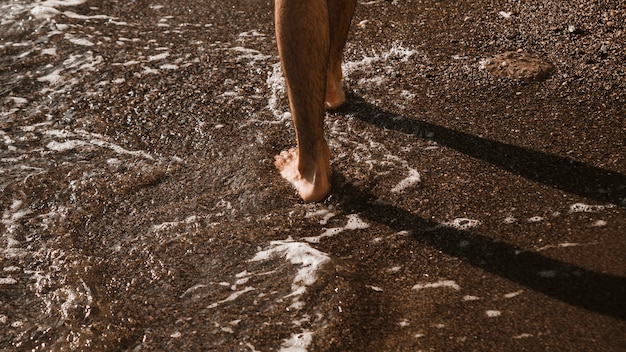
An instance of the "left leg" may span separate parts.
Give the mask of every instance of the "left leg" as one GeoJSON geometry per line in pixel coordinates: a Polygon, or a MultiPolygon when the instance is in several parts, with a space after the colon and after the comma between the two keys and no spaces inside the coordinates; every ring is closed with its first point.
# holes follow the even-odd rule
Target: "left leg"
{"type": "Polygon", "coordinates": [[[324,136],[324,97],[330,42],[328,11],[326,0],[275,0],[275,15],[277,42],[292,116],[296,133],[297,149],[285,151],[275,157],[275,164],[282,176],[294,186],[304,201],[311,202],[322,200],[330,190],[329,174],[330,164],[330,152],[324,136]]]}

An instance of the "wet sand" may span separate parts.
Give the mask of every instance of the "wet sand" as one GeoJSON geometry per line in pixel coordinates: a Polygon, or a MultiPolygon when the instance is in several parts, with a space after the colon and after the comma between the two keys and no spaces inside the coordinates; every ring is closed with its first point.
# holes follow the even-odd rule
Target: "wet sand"
{"type": "Polygon", "coordinates": [[[143,1],[97,2],[90,1],[0,2],[0,211],[0,350],[189,351],[617,351],[626,350],[626,53],[626,6],[574,0],[566,3],[502,2],[360,1],[352,27],[344,64],[349,103],[326,117],[327,136],[332,150],[333,194],[321,204],[304,204],[273,167],[273,156],[295,144],[274,38],[271,1],[204,1],[161,3],[143,1]],[[538,59],[546,73],[527,72],[528,57],[538,59]],[[501,63],[519,54],[525,61],[501,63]]]}

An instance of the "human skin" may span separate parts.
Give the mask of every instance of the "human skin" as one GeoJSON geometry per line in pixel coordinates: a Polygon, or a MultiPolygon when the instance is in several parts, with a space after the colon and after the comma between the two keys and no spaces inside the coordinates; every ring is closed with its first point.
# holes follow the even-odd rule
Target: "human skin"
{"type": "Polygon", "coordinates": [[[275,156],[275,165],[283,178],[291,183],[305,202],[314,202],[323,200],[329,194],[331,186],[329,178],[330,166],[330,150],[324,136],[324,121],[325,109],[334,109],[345,103],[345,94],[342,86],[343,76],[341,68],[341,60],[350,24],[355,8],[356,0],[275,0],[275,23],[278,48],[297,140],[297,147],[282,152],[275,156]]]}

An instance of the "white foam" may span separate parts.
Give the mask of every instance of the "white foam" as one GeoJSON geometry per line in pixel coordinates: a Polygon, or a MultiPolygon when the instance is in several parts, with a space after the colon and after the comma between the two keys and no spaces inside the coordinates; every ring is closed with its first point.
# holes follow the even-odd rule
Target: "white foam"
{"type": "Polygon", "coordinates": [[[37,5],[29,12],[37,19],[48,19],[53,17],[60,13],[61,12],[53,7],[47,6],[37,5]]]}
{"type": "MultiPolygon", "coordinates": [[[[289,309],[298,310],[303,309],[304,303],[299,299],[306,291],[306,289],[317,281],[317,272],[322,266],[330,261],[330,257],[325,253],[311,247],[308,243],[294,241],[291,237],[285,240],[270,242],[270,248],[266,250],[260,251],[248,262],[263,261],[267,261],[274,257],[281,257],[289,261],[291,264],[300,266],[291,284],[291,292],[282,298],[292,298],[292,303],[289,309]]],[[[280,351],[306,351],[312,340],[313,332],[306,330],[292,336],[284,341],[281,347],[280,351]]],[[[294,326],[301,326],[303,321],[309,321],[309,317],[305,316],[303,319],[294,321],[294,326]]],[[[245,271],[236,275],[242,279],[250,275],[245,271]]],[[[274,270],[263,274],[273,274],[274,270]]]]}
{"type": "Polygon", "coordinates": [[[514,338],[512,339],[520,339],[533,337],[533,335],[531,334],[525,333],[520,334],[512,337],[514,338]]]}
{"type": "Polygon", "coordinates": [[[564,248],[575,247],[586,246],[595,245],[599,244],[597,242],[585,243],[576,243],[564,242],[566,243],[561,243],[554,245],[547,245],[539,248],[535,251],[543,251],[548,249],[557,248],[564,248]]]}
{"type": "Polygon", "coordinates": [[[62,82],[63,78],[59,73],[64,70],[62,69],[58,69],[45,76],[37,78],[37,81],[42,82],[47,82],[52,85],[57,85],[61,80],[62,82]]]}
{"type": "Polygon", "coordinates": [[[0,277],[0,285],[12,285],[17,284],[18,281],[16,279],[9,277],[0,277]]]}
{"type": "Polygon", "coordinates": [[[398,272],[402,269],[402,266],[395,266],[388,268],[385,270],[387,273],[394,274],[398,272]]]}
{"type": "Polygon", "coordinates": [[[15,105],[20,106],[25,104],[28,103],[28,100],[24,98],[18,97],[11,97],[11,96],[7,98],[7,100],[11,100],[15,105]]]}
{"type": "Polygon", "coordinates": [[[326,263],[330,261],[330,257],[325,253],[313,248],[307,243],[293,241],[292,239],[287,239],[282,241],[272,241],[270,244],[270,249],[258,252],[250,261],[265,261],[275,256],[283,257],[292,264],[300,266],[291,286],[292,292],[284,297],[294,297],[294,301],[298,300],[298,297],[304,293],[307,287],[315,283],[317,279],[317,271],[326,263]]]}
{"type": "Polygon", "coordinates": [[[60,138],[68,138],[74,136],[75,136],[75,134],[69,131],[65,130],[51,129],[52,130],[48,130],[44,131],[44,135],[60,138]]]}
{"type": "Polygon", "coordinates": [[[455,281],[451,280],[439,280],[439,281],[432,283],[417,284],[412,287],[413,290],[420,290],[428,288],[451,288],[457,291],[459,291],[461,288],[455,281]]]}
{"type": "Polygon", "coordinates": [[[145,66],[144,65],[143,70],[141,73],[142,75],[151,74],[157,74],[159,73],[158,69],[156,69],[149,67],[145,66]]]}
{"type": "Polygon", "coordinates": [[[347,214],[348,220],[348,221],[345,227],[343,227],[347,230],[365,229],[370,227],[370,225],[362,220],[361,219],[358,215],[359,214],[349,214],[348,216],[347,214]]]}
{"type": "Polygon", "coordinates": [[[575,203],[570,206],[570,208],[569,212],[572,213],[579,213],[583,212],[585,213],[598,212],[606,209],[606,206],[602,205],[590,205],[582,203],[575,203]]]}
{"type": "Polygon", "coordinates": [[[47,49],[42,49],[41,52],[42,55],[47,55],[56,56],[56,48],[45,48],[47,49]]]}
{"type": "Polygon", "coordinates": [[[503,11],[499,11],[498,13],[502,18],[506,19],[510,19],[513,14],[512,12],[503,11]]]}
{"type": "Polygon", "coordinates": [[[162,60],[166,58],[170,55],[169,52],[163,52],[163,53],[151,56],[148,56],[148,61],[153,61],[162,60]]]}
{"type": "Polygon", "coordinates": [[[461,231],[465,231],[469,229],[473,228],[481,224],[480,220],[476,220],[465,218],[457,218],[440,224],[430,228],[427,228],[426,231],[433,231],[442,228],[453,228],[461,231]]]}
{"type": "Polygon", "coordinates": [[[509,293],[504,295],[504,297],[509,299],[512,298],[516,297],[520,295],[524,292],[523,290],[519,290],[519,291],[509,293]]]}
{"type": "Polygon", "coordinates": [[[126,149],[116,144],[103,140],[104,136],[102,135],[81,130],[75,130],[75,132],[64,130],[58,130],[55,129],[44,131],[44,135],[60,138],[70,138],[81,137],[87,140],[71,139],[63,142],[51,141],[45,146],[49,149],[60,152],[74,149],[79,147],[92,146],[96,146],[109,149],[119,154],[124,154],[147,159],[154,160],[154,158],[147,152],[139,150],[135,151],[126,149]]]}
{"type": "Polygon", "coordinates": [[[154,158],[148,153],[144,151],[134,151],[128,150],[118,145],[105,141],[98,139],[93,139],[88,142],[94,145],[110,149],[119,154],[125,154],[137,157],[146,158],[144,159],[154,160],[154,158]]]}
{"type": "Polygon", "coordinates": [[[255,290],[255,288],[253,287],[245,287],[244,289],[237,291],[234,292],[226,298],[224,299],[211,304],[207,307],[210,309],[214,308],[224,303],[236,300],[237,298],[246,293],[255,290]]]}
{"type": "Polygon", "coordinates": [[[312,213],[307,213],[304,218],[308,218],[322,216],[322,219],[318,222],[322,225],[323,225],[327,224],[328,220],[335,216],[335,213],[328,211],[330,210],[324,209],[322,209],[312,213]]]}
{"type": "Polygon", "coordinates": [[[161,69],[168,70],[175,70],[179,69],[179,67],[178,65],[170,64],[164,64],[158,67],[161,69]]]}
{"type": "Polygon", "coordinates": [[[237,60],[244,59],[248,59],[254,62],[259,61],[263,61],[268,59],[272,57],[271,55],[265,55],[258,51],[258,50],[246,48],[245,47],[237,46],[238,47],[234,47],[230,48],[230,50],[238,52],[244,54],[237,57],[237,60]]]}
{"type": "Polygon", "coordinates": [[[86,38],[77,38],[69,36],[70,37],[66,37],[67,40],[74,44],[82,46],[92,46],[95,44],[86,38]]]}
{"type": "Polygon", "coordinates": [[[117,18],[106,15],[93,15],[89,16],[85,15],[81,15],[71,11],[65,11],[64,10],[63,15],[69,18],[75,19],[86,20],[94,20],[92,19],[101,20],[109,20],[110,22],[117,23],[121,23],[113,21],[118,19],[117,18]]]}
{"type": "Polygon", "coordinates": [[[475,296],[471,295],[467,295],[463,297],[463,301],[475,301],[480,300],[480,297],[475,296]]]}
{"type": "Polygon", "coordinates": [[[420,174],[417,170],[413,169],[409,169],[409,176],[402,180],[395,186],[391,189],[391,192],[396,193],[402,192],[403,191],[408,188],[420,183],[421,182],[421,178],[420,174]]]}
{"type": "Polygon", "coordinates": [[[78,140],[67,140],[69,141],[62,142],[50,141],[46,146],[48,149],[53,150],[59,152],[64,152],[66,151],[75,149],[82,146],[89,145],[86,142],[78,140]]]}
{"type": "Polygon", "coordinates": [[[256,30],[253,30],[251,31],[239,33],[239,37],[265,37],[266,35],[256,30]]]}
{"type": "Polygon", "coordinates": [[[377,292],[382,292],[385,291],[381,288],[377,286],[371,285],[365,285],[365,287],[369,288],[377,292]]]}
{"type": "Polygon", "coordinates": [[[160,224],[154,225],[152,226],[152,230],[156,232],[169,229],[176,227],[180,225],[185,225],[193,223],[197,221],[198,217],[196,215],[192,215],[181,221],[165,222],[160,224]]]}
{"type": "Polygon", "coordinates": [[[492,318],[501,316],[502,312],[497,310],[488,310],[485,312],[487,316],[488,317],[492,318]]]}
{"type": "Polygon", "coordinates": [[[65,7],[76,6],[84,3],[87,0],[47,0],[39,3],[30,10],[30,12],[35,18],[40,19],[49,19],[55,16],[61,12],[56,8],[61,7],[65,7]]]}
{"type": "Polygon", "coordinates": [[[506,224],[512,224],[516,222],[517,222],[517,220],[514,216],[510,215],[509,215],[502,221],[506,224]]]}
{"type": "MultiPolygon", "coordinates": [[[[121,65],[126,66],[130,66],[139,64],[142,62],[135,60],[130,60],[126,62],[121,64],[121,65]]],[[[116,65],[118,64],[113,64],[116,65]]]]}
{"type": "Polygon", "coordinates": [[[302,332],[294,334],[288,339],[283,342],[279,351],[282,352],[306,352],[308,348],[312,341],[313,333],[307,330],[302,331],[302,332]]]}
{"type": "Polygon", "coordinates": [[[286,95],[286,91],[285,82],[282,73],[280,63],[276,63],[272,65],[272,70],[267,79],[266,83],[270,89],[270,97],[268,101],[268,108],[277,120],[273,123],[284,123],[291,120],[291,115],[286,111],[279,109],[279,100],[286,95]]]}
{"type": "Polygon", "coordinates": [[[370,225],[362,220],[361,219],[358,214],[347,214],[348,221],[344,227],[336,227],[327,229],[321,234],[317,236],[305,237],[304,240],[310,243],[319,243],[322,238],[331,237],[343,232],[347,230],[352,230],[365,229],[370,227],[370,225]]]}
{"type": "Polygon", "coordinates": [[[416,54],[416,51],[405,48],[401,42],[394,42],[389,50],[385,51],[380,54],[374,52],[372,56],[365,56],[359,61],[346,61],[342,66],[343,71],[346,76],[355,71],[365,69],[380,61],[387,61],[392,58],[394,59],[398,59],[402,62],[406,62],[411,57],[416,54]]]}
{"type": "Polygon", "coordinates": [[[596,227],[603,227],[607,225],[607,221],[603,220],[598,220],[594,222],[591,226],[596,227]]]}

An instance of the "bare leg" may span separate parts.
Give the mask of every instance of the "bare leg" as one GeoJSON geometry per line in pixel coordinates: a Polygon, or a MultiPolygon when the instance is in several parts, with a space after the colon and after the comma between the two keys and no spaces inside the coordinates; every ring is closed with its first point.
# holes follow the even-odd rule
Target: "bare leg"
{"type": "Polygon", "coordinates": [[[330,33],[329,14],[326,0],[275,0],[275,17],[277,42],[296,134],[298,148],[283,152],[275,157],[275,166],[279,169],[281,176],[293,184],[304,201],[310,202],[322,200],[330,190],[329,174],[330,152],[324,136],[323,124],[324,114],[324,101],[330,45],[330,33]]]}
{"type": "Polygon", "coordinates": [[[356,0],[327,0],[328,6],[330,30],[330,46],[327,76],[325,105],[327,109],[335,109],[341,106],[346,100],[343,88],[343,75],[341,67],[342,59],[342,55],[348,34],[351,21],[355,10],[356,0]]]}

